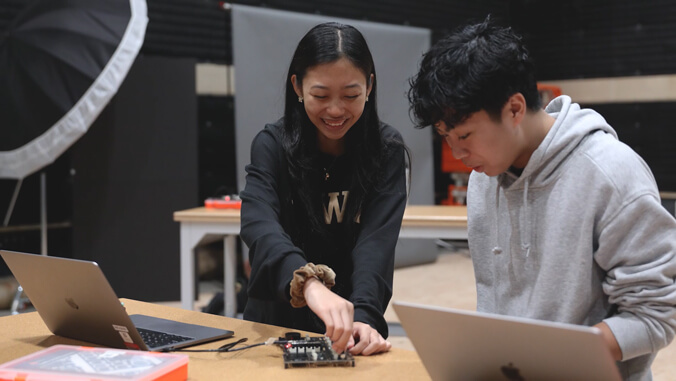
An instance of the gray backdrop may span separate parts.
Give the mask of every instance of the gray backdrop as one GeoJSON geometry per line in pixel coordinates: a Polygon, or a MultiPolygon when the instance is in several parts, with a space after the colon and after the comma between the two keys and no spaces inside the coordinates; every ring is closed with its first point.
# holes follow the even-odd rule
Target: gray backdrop
{"type": "MultiPolygon", "coordinates": [[[[378,91],[378,108],[381,119],[399,130],[411,152],[412,158],[412,184],[409,204],[433,204],[433,162],[431,129],[419,130],[414,129],[408,113],[409,107],[406,95],[409,78],[416,73],[421,55],[430,47],[431,31],[426,29],[305,14],[238,5],[233,5],[232,16],[234,65],[235,69],[235,124],[238,189],[243,190],[245,183],[245,165],[250,162],[250,147],[253,137],[268,123],[275,121],[283,115],[284,89],[288,67],[297,43],[308,30],[317,24],[328,21],[336,21],[351,25],[360,30],[367,40],[375,61],[378,91]]],[[[433,242],[426,240],[407,240],[399,242],[397,249],[397,265],[426,262],[436,259],[436,252],[433,242]]]]}

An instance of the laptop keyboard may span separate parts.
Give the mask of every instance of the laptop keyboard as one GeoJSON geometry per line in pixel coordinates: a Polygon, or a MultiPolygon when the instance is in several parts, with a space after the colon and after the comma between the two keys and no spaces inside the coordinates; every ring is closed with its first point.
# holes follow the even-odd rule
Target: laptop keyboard
{"type": "Polygon", "coordinates": [[[137,328],[138,332],[145,343],[149,348],[156,348],[164,346],[182,342],[194,339],[194,338],[172,334],[141,328],[137,328]]]}

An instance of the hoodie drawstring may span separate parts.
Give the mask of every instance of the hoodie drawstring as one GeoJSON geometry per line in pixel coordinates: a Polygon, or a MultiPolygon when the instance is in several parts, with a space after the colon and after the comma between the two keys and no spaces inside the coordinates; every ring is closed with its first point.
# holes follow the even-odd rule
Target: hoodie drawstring
{"type": "Polygon", "coordinates": [[[525,180],[523,196],[523,204],[524,206],[523,211],[522,220],[520,224],[521,228],[521,244],[522,248],[526,253],[526,258],[530,257],[529,256],[530,250],[530,226],[529,215],[528,198],[529,178],[526,178],[525,180]]]}
{"type": "Polygon", "coordinates": [[[496,234],[496,246],[492,250],[492,254],[498,255],[502,253],[503,249],[499,246],[500,234],[500,225],[499,218],[500,214],[499,209],[499,197],[500,187],[499,182],[496,186],[496,194],[495,198],[496,222],[495,226],[496,234]]]}
{"type": "MultiPolygon", "coordinates": [[[[528,191],[529,187],[529,180],[527,177],[524,184],[523,201],[523,212],[521,216],[520,227],[521,246],[525,253],[526,258],[529,258],[531,244],[530,243],[530,229],[531,231],[529,216],[528,191]]],[[[500,225],[499,218],[500,214],[499,209],[499,199],[500,187],[498,183],[496,188],[495,201],[495,208],[497,217],[495,226],[496,238],[496,246],[492,249],[492,253],[496,255],[502,254],[503,250],[499,243],[500,237],[500,225]]]]}

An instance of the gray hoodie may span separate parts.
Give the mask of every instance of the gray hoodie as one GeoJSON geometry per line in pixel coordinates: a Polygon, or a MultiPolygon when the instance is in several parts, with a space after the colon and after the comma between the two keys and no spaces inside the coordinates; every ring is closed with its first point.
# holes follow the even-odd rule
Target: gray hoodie
{"type": "Polygon", "coordinates": [[[648,166],[634,151],[618,140],[615,132],[599,114],[589,109],[582,109],[565,95],[550,102],[546,110],[556,121],[519,176],[507,172],[493,178],[475,171],[470,176],[468,192],[469,243],[476,277],[479,311],[591,326],[602,321],[607,323],[618,341],[623,354],[623,361],[617,363],[625,380],[651,380],[650,366],[657,351],[673,340],[676,326],[676,220],[661,205],[656,183],[648,166]]]}

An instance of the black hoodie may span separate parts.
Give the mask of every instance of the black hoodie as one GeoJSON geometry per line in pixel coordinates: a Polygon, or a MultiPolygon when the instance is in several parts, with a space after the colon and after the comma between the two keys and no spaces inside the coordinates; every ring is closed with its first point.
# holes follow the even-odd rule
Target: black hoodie
{"type": "MultiPolygon", "coordinates": [[[[341,222],[349,183],[349,164],[345,157],[320,156],[321,165],[329,176],[322,171],[321,187],[324,215],[329,221],[326,235],[307,234],[307,229],[298,229],[298,225],[307,226],[294,220],[294,203],[284,150],[281,143],[282,129],[281,121],[267,126],[254,138],[251,149],[251,164],[246,166],[247,175],[245,189],[241,192],[242,208],[241,237],[250,249],[249,254],[252,270],[248,288],[248,300],[244,313],[244,319],[275,325],[321,333],[326,332],[323,323],[308,307],[294,308],[290,305],[289,285],[294,271],[309,262],[328,265],[336,272],[336,285],[331,290],[354,304],[354,320],[368,324],[377,330],[385,339],[388,335],[387,325],[383,316],[392,294],[395,248],[406,203],[405,154],[403,148],[389,150],[382,172],[374,191],[366,197],[357,226],[352,233],[348,233],[341,222]]],[[[381,124],[381,133],[385,140],[402,140],[400,135],[392,126],[381,124]]]]}

